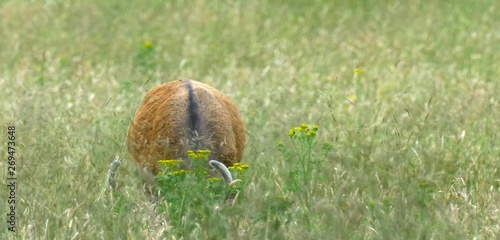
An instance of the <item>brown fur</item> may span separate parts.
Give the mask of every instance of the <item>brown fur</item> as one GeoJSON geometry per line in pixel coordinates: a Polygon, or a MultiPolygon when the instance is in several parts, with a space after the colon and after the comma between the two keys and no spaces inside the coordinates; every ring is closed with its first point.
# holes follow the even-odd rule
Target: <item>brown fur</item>
{"type": "Polygon", "coordinates": [[[192,80],[177,80],[152,88],[145,96],[128,130],[128,150],[132,160],[137,164],[139,168],[155,175],[159,172],[157,160],[166,159],[186,159],[186,150],[207,149],[211,151],[209,158],[217,160],[229,166],[241,161],[246,141],[245,129],[237,109],[228,97],[208,85],[192,80]],[[189,124],[190,112],[188,84],[192,86],[193,97],[197,105],[198,127],[195,132],[190,131],[189,124]]]}

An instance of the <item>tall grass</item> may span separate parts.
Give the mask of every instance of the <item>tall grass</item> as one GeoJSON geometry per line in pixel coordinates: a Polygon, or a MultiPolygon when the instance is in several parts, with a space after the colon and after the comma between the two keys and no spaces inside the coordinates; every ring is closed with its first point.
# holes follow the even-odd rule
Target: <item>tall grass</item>
{"type": "MultiPolygon", "coordinates": [[[[17,231],[15,235],[0,227],[0,239],[230,239],[497,239],[500,235],[500,106],[500,60],[499,3],[493,0],[441,2],[425,1],[272,1],[61,1],[7,1],[0,2],[0,56],[1,132],[6,146],[7,125],[14,124],[17,130],[17,172],[18,176],[17,231]],[[188,214],[207,217],[198,222],[185,222],[185,230],[173,228],[167,217],[151,207],[132,165],[127,161],[126,130],[145,91],[158,84],[178,78],[192,78],[212,85],[231,97],[240,110],[247,127],[248,139],[244,162],[252,165],[248,172],[251,184],[240,195],[240,201],[232,207],[216,205],[190,209],[188,214]],[[286,190],[290,185],[290,174],[298,163],[296,156],[284,157],[276,143],[280,141],[290,149],[289,129],[303,123],[318,124],[317,141],[329,141],[333,146],[321,166],[321,181],[312,181],[307,190],[298,194],[286,190]],[[117,176],[118,195],[104,191],[107,168],[117,155],[123,160],[117,176]],[[300,196],[309,199],[306,208],[300,196]]],[[[0,168],[7,169],[7,161],[0,161],[0,168]]],[[[1,179],[7,178],[3,169],[1,179]]],[[[6,149],[1,156],[6,159],[6,149]]]]}

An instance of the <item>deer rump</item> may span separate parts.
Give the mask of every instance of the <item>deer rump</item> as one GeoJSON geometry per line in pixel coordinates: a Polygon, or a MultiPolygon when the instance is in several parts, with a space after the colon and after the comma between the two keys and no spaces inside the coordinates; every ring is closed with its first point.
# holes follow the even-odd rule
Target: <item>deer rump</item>
{"type": "Polygon", "coordinates": [[[208,157],[219,161],[228,166],[241,161],[246,140],[244,126],[237,109],[228,97],[208,85],[192,80],[177,80],[156,87],[147,92],[128,130],[128,150],[132,159],[139,168],[155,175],[159,172],[158,160],[165,159],[187,159],[186,150],[194,150],[207,149],[211,151],[208,157]]]}

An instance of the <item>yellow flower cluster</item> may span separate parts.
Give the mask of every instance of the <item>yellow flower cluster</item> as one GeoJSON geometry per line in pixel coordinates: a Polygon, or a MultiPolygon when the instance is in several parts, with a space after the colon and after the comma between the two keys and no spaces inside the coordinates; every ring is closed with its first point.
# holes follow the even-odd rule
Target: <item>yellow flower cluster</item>
{"type": "MultiPolygon", "coordinates": [[[[192,173],[192,171],[188,170],[181,169],[179,170],[170,172],[171,173],[169,174],[176,175],[183,175],[192,173]]],[[[163,171],[159,171],[157,175],[163,175],[165,174],[163,171]]],[[[169,172],[166,173],[167,175],[169,172]]]]}
{"type": "Polygon", "coordinates": [[[360,67],[359,66],[353,69],[353,75],[356,76],[360,75],[365,71],[360,67]]]}
{"type": "Polygon", "coordinates": [[[177,166],[181,161],[182,160],[159,160],[158,162],[164,166],[167,167],[177,166]]]}
{"type": "Polygon", "coordinates": [[[172,172],[172,175],[182,175],[187,174],[193,172],[189,170],[187,170],[182,169],[177,171],[172,172]]]}
{"type": "Polygon", "coordinates": [[[316,125],[309,126],[308,124],[301,124],[301,126],[290,129],[289,133],[289,137],[291,138],[295,138],[298,134],[302,133],[307,137],[312,137],[316,136],[317,130],[320,128],[316,125]]]}
{"type": "Polygon", "coordinates": [[[151,49],[153,46],[152,42],[148,41],[144,41],[142,45],[143,45],[144,48],[151,49]]]}
{"type": "Polygon", "coordinates": [[[210,154],[210,150],[198,150],[195,152],[191,150],[188,150],[187,152],[188,158],[193,159],[198,159],[202,160],[207,159],[208,155],[210,154]]]}
{"type": "Polygon", "coordinates": [[[244,170],[249,168],[249,165],[247,164],[236,163],[232,166],[231,166],[227,168],[231,171],[243,172],[244,170]]]}
{"type": "Polygon", "coordinates": [[[211,178],[210,178],[205,179],[209,182],[218,182],[224,180],[221,178],[213,177],[211,178]]]}

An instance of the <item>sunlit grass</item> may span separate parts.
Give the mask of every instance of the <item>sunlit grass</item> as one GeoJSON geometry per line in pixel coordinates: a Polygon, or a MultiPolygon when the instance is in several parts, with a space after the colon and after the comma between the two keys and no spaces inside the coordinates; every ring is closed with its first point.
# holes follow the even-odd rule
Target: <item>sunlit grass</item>
{"type": "MultiPolygon", "coordinates": [[[[13,235],[2,226],[0,239],[160,239],[175,236],[179,239],[495,239],[500,236],[499,108],[500,34],[497,30],[499,3],[493,0],[441,2],[419,1],[240,1],[224,2],[202,1],[76,1],[4,1],[0,3],[0,81],[1,136],[7,136],[7,125],[16,124],[18,171],[17,233],[13,235]],[[192,78],[209,84],[230,96],[240,110],[247,129],[248,142],[242,164],[252,166],[244,171],[249,185],[240,192],[235,203],[205,202],[202,194],[179,222],[173,224],[162,210],[166,204],[153,209],[133,165],[127,159],[126,130],[145,91],[158,84],[178,78],[192,78]],[[117,155],[123,161],[116,175],[117,192],[109,193],[104,185],[108,167],[117,155]],[[317,124],[318,128],[312,136],[313,125],[295,131],[291,140],[288,131],[303,122],[317,124]]],[[[0,167],[6,170],[6,161],[0,161],[0,167]]]]}

